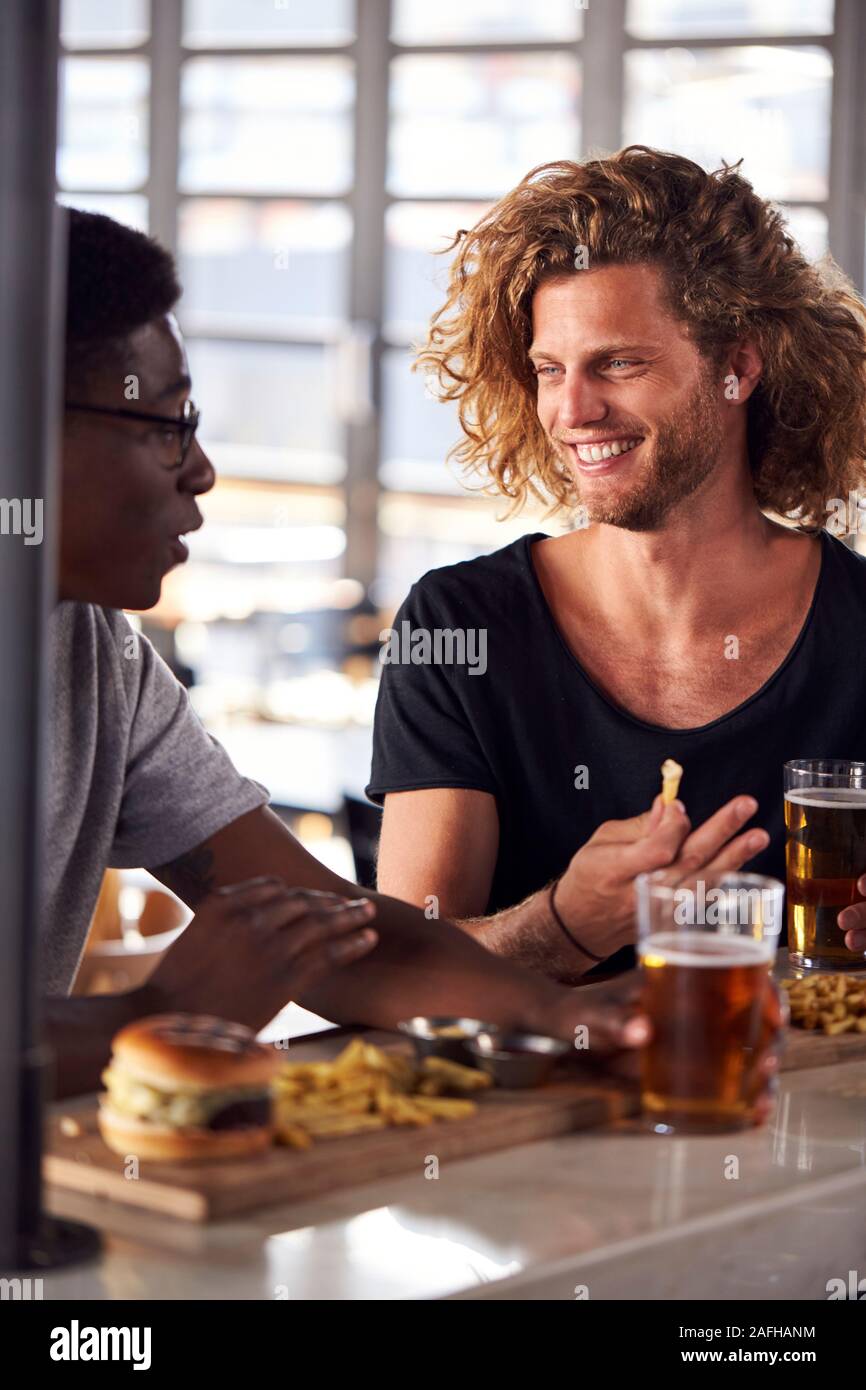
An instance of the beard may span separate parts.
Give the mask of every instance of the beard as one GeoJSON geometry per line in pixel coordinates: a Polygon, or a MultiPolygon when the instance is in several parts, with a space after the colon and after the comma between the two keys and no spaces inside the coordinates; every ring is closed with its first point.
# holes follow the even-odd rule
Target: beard
{"type": "MultiPolygon", "coordinates": [[[[693,494],[715,469],[723,441],[721,413],[716,394],[718,383],[715,369],[709,364],[701,373],[695,393],[680,410],[657,427],[654,445],[647,449],[650,458],[643,460],[643,473],[630,487],[612,485],[605,496],[597,483],[581,489],[582,479],[569,455],[570,470],[573,474],[576,503],[580,505],[590,523],[602,523],[633,531],[657,530],[673,508],[693,494]]],[[[623,436],[641,434],[642,430],[622,431],[623,436]]]]}

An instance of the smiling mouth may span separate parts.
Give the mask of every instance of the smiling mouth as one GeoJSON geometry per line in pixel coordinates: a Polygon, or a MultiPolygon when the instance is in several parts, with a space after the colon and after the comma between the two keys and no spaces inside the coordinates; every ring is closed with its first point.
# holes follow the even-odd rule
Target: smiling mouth
{"type": "Polygon", "coordinates": [[[594,444],[579,444],[571,443],[567,445],[573,456],[581,472],[592,474],[608,472],[617,467],[620,459],[636,450],[643,441],[644,436],[624,436],[594,444]]]}

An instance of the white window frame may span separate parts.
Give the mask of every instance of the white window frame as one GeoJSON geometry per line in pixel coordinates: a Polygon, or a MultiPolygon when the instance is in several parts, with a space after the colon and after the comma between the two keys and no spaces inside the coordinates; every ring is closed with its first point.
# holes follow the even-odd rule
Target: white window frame
{"type": "MultiPolygon", "coordinates": [[[[378,508],[380,493],[382,361],[385,348],[407,344],[385,328],[384,310],[385,221],[388,208],[397,203],[451,201],[450,195],[397,197],[386,188],[389,77],[392,58],[408,54],[571,53],[582,65],[582,150],[571,155],[609,153],[621,147],[626,52],[676,47],[700,48],[821,46],[831,55],[833,70],[828,198],[824,201],[785,199],[785,207],[815,207],[827,213],[829,249],[863,295],[866,233],[866,87],[862,71],[866,40],[866,7],[861,0],[836,0],[832,35],[796,34],[777,37],[732,34],[721,37],[641,39],[625,33],[626,0],[605,0],[583,8],[584,36],[575,41],[396,44],[390,39],[392,0],[356,0],[355,39],[344,44],[184,49],[182,41],[183,0],[150,0],[150,38],[135,48],[65,49],[71,57],[145,56],[150,66],[148,179],[138,191],[148,199],[149,231],[176,252],[180,201],[204,195],[178,193],[181,66],[187,57],[347,56],[355,63],[354,186],[343,196],[282,193],[299,201],[336,201],[349,208],[353,222],[346,326],[336,339],[324,331],[273,333],[262,340],[224,330],[206,335],[222,342],[335,343],[342,386],[338,392],[343,432],[347,546],[343,556],[344,572],[368,586],[377,576],[379,547],[378,508]]],[[[255,200],[255,194],[232,195],[255,200]]]]}

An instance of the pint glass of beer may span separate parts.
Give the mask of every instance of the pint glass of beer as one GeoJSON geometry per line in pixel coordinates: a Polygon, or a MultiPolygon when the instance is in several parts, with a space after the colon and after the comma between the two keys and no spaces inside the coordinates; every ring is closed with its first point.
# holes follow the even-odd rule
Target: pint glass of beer
{"type": "Polygon", "coordinates": [[[801,759],[784,764],[784,800],[788,905],[788,945],[791,964],[801,969],[864,969],[866,955],[848,950],[837,918],[842,909],[863,899],[855,884],[866,871],[866,762],[801,759]]]}
{"type": "Polygon", "coordinates": [[[750,873],[708,874],[672,882],[669,871],[661,870],[637,878],[638,945],[644,1010],[652,1024],[652,1036],[642,1053],[641,1093],[643,1110],[652,1128],[660,1133],[713,1133],[749,1127],[757,1094],[755,1063],[766,1040],[768,989],[783,919],[784,886],[777,880],[750,873]]]}

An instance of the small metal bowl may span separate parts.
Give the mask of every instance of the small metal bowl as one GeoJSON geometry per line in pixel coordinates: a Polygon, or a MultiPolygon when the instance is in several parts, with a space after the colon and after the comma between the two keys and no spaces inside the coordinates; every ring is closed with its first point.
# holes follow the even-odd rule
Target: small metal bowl
{"type": "Polygon", "coordinates": [[[397,1029],[411,1040],[419,1057],[436,1056],[467,1066],[477,1066],[477,1059],[468,1051],[468,1043],[481,1033],[493,1037],[498,1036],[500,1030],[494,1025],[471,1018],[448,1016],[429,1017],[417,1016],[397,1024],[397,1029]],[[459,1026],[463,1033],[464,1037],[443,1037],[434,1030],[459,1026]]]}
{"type": "Polygon", "coordinates": [[[492,1032],[481,1032],[467,1044],[467,1049],[479,1067],[490,1075],[497,1085],[507,1088],[524,1088],[540,1086],[546,1082],[558,1061],[570,1051],[568,1042],[542,1035],[496,1030],[492,1032]]]}

